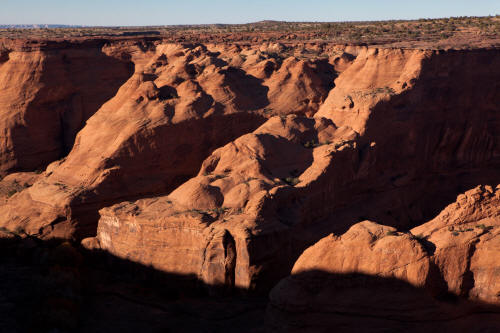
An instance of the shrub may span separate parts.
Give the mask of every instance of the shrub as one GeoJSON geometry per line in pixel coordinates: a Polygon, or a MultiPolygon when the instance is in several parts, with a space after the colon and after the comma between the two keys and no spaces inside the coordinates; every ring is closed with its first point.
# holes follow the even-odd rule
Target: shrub
{"type": "Polygon", "coordinates": [[[300,184],[300,182],[299,178],[293,177],[288,177],[283,180],[283,181],[288,184],[288,185],[293,186],[297,185],[299,182],[300,184]]]}
{"type": "Polygon", "coordinates": [[[331,144],[331,141],[328,140],[323,142],[318,142],[314,140],[310,140],[303,144],[304,148],[313,148],[318,147],[323,145],[327,145],[331,144]]]}
{"type": "Polygon", "coordinates": [[[224,207],[220,207],[213,209],[209,210],[209,212],[216,213],[218,215],[224,214],[227,210],[228,212],[228,208],[224,207]]]}
{"type": "Polygon", "coordinates": [[[25,232],[24,228],[20,227],[22,226],[17,226],[14,231],[13,233],[17,235],[25,234],[25,232]]]}
{"type": "Polygon", "coordinates": [[[11,198],[9,197],[11,197],[19,191],[15,189],[13,189],[9,191],[7,195],[7,197],[11,198]]]}
{"type": "Polygon", "coordinates": [[[214,180],[222,179],[227,177],[227,175],[223,174],[217,174],[215,175],[214,176],[214,180]]]}
{"type": "Polygon", "coordinates": [[[271,108],[264,108],[263,112],[264,112],[265,115],[272,115],[273,113],[273,109],[271,108]]]}
{"type": "Polygon", "coordinates": [[[493,226],[487,226],[483,224],[479,224],[481,225],[477,225],[476,228],[480,229],[485,232],[489,232],[492,228],[493,230],[493,226]]]}
{"type": "Polygon", "coordinates": [[[254,177],[250,177],[248,178],[243,182],[247,185],[249,185],[249,182],[253,180],[257,180],[259,179],[254,177]]]}
{"type": "Polygon", "coordinates": [[[304,145],[303,144],[304,148],[313,148],[317,146],[317,142],[316,142],[313,140],[309,141],[307,141],[304,145]]]}
{"type": "Polygon", "coordinates": [[[414,239],[419,240],[425,240],[427,237],[422,234],[417,234],[419,235],[412,235],[414,239]]]}

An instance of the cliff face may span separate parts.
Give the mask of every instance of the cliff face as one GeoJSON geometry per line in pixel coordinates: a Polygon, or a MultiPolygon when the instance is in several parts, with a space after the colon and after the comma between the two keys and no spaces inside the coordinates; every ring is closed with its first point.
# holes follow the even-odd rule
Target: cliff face
{"type": "MultiPolygon", "coordinates": [[[[28,189],[12,198],[2,210],[0,219],[4,225],[14,227],[20,225],[31,234],[42,236],[80,237],[95,234],[98,209],[124,200],[167,193],[195,174],[204,158],[214,149],[256,128],[273,114],[300,113],[313,114],[325,98],[335,76],[334,66],[324,59],[307,62],[293,58],[288,59],[272,58],[265,51],[250,47],[244,49],[233,46],[165,44],[158,42],[127,42],[107,44],[102,51],[111,59],[126,59],[135,66],[134,73],[88,121],[77,137],[71,153],[66,157],[50,165],[43,178],[28,189]]],[[[25,156],[30,152],[21,148],[17,154],[25,156]]]]}
{"type": "MultiPolygon", "coordinates": [[[[296,51],[281,45],[197,45],[164,43],[160,41],[134,42],[114,41],[95,51],[123,70],[125,83],[105,86],[110,96],[85,108],[88,119],[67,156],[50,164],[42,174],[29,178],[26,188],[17,188],[12,175],[0,183],[6,194],[13,189],[20,192],[5,196],[0,212],[0,224],[8,229],[21,228],[27,233],[42,238],[57,237],[83,239],[85,247],[103,249],[113,254],[165,271],[193,276],[209,284],[267,291],[289,273],[296,260],[307,247],[330,234],[341,235],[359,221],[370,220],[405,232],[432,219],[459,194],[480,184],[500,183],[500,122],[498,118],[500,62],[499,50],[426,51],[353,47],[331,47],[325,57],[303,59],[278,55],[296,51]],[[127,72],[132,63],[134,72],[127,72]]],[[[429,259],[417,243],[408,237],[397,246],[414,249],[423,258],[410,280],[427,281],[425,277],[441,259],[429,259]]],[[[81,85],[59,94],[48,90],[52,104],[67,100],[68,96],[89,94],[98,87],[81,85]]],[[[30,110],[51,116],[76,114],[75,108],[45,108],[46,104],[36,102],[30,110]]],[[[66,80],[57,78],[53,87],[70,87],[66,80]]],[[[30,150],[18,149],[17,154],[29,160],[30,150]]],[[[481,284],[474,293],[490,294],[481,284]]],[[[1,64],[0,72],[8,70],[10,60],[1,64]]],[[[53,140],[64,147],[72,141],[53,140]]],[[[45,160],[56,160],[62,150],[45,160]]],[[[395,245],[382,241],[382,249],[395,245]]],[[[20,85],[17,98],[26,93],[20,85]]],[[[42,80],[17,80],[26,84],[42,80]]],[[[29,122],[27,129],[41,130],[29,122]]]]}
{"type": "Polygon", "coordinates": [[[3,44],[0,62],[0,175],[15,171],[32,171],[43,168],[51,162],[67,154],[73,145],[76,134],[85,124],[86,120],[90,117],[109,99],[115,94],[117,90],[132,74],[133,66],[126,58],[108,56],[103,50],[104,42],[98,43],[90,42],[79,45],[57,45],[50,47],[36,45],[3,44]]]}
{"type": "Polygon", "coordinates": [[[189,259],[182,266],[209,284],[226,284],[212,272],[224,272],[226,259],[221,235],[229,233],[234,240],[237,255],[234,268],[236,285],[245,288],[268,288],[281,277],[287,275],[295,260],[306,247],[331,232],[341,233],[353,224],[368,218],[375,221],[407,230],[432,218],[461,192],[478,184],[497,183],[499,175],[498,123],[497,116],[499,55],[494,51],[439,52],[366,49],[360,52],[351,66],[341,73],[328,97],[314,118],[290,117],[272,118],[254,132],[243,136],[216,151],[205,160],[197,176],[182,185],[168,196],[119,205],[102,210],[97,239],[87,241],[90,247],[99,246],[115,254],[152,265],[166,271],[176,271],[181,252],[189,259]],[[142,246],[138,252],[130,248],[130,243],[143,244],[149,238],[156,240],[153,245],[142,246]],[[205,244],[185,254],[184,244],[205,244]],[[219,250],[207,258],[206,253],[215,243],[219,250]],[[190,239],[178,244],[170,241],[181,239],[181,235],[190,239]],[[350,80],[359,75],[360,80],[350,80]]]}
{"type": "Polygon", "coordinates": [[[393,228],[366,221],[356,224],[341,236],[330,235],[306,250],[295,263],[291,276],[284,279],[271,291],[268,315],[271,331],[298,332],[305,330],[320,331],[322,327],[342,327],[347,331],[353,329],[367,331],[394,329],[417,332],[423,328],[466,331],[485,331],[498,329],[498,313],[492,305],[499,303],[500,280],[499,265],[500,187],[480,186],[458,196],[456,202],[448,206],[436,218],[408,232],[400,232],[393,228]],[[465,303],[465,298],[476,303],[465,303]]]}

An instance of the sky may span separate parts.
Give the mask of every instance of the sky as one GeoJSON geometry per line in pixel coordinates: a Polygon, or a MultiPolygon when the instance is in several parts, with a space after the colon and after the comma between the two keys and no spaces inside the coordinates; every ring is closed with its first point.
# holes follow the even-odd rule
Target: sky
{"type": "Polygon", "coordinates": [[[265,20],[302,21],[347,21],[370,20],[403,19],[434,18],[456,16],[483,16],[500,14],[500,0],[416,0],[411,1],[395,0],[245,0],[0,0],[0,24],[57,24],[80,25],[115,26],[165,25],[180,24],[239,23],[246,23],[265,20]]]}

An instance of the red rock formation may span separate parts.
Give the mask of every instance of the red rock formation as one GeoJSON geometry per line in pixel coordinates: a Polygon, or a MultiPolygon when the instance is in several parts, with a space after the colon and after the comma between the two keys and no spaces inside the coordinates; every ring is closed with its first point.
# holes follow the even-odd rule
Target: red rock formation
{"type": "Polygon", "coordinates": [[[7,175],[0,182],[0,236],[22,235],[27,237],[76,239],[89,249],[102,249],[113,255],[162,272],[185,276],[229,291],[235,288],[268,292],[273,286],[269,316],[271,328],[286,331],[353,329],[353,318],[362,317],[367,331],[396,327],[408,330],[495,329],[498,309],[482,303],[499,304],[499,188],[476,185],[500,183],[500,122],[498,118],[500,62],[499,49],[484,49],[439,51],[337,46],[324,43],[206,44],[168,43],[159,39],[118,39],[106,41],[33,43],[4,41],[0,49],[0,174],[7,175]],[[442,299],[454,295],[455,306],[442,299]],[[458,194],[474,187],[448,206],[458,194]],[[11,173],[16,170],[36,171],[11,173]]]}
{"type": "Polygon", "coordinates": [[[339,238],[331,235],[321,240],[313,246],[307,249],[299,258],[295,264],[291,274],[295,274],[315,270],[336,274],[359,273],[403,280],[417,287],[424,287],[431,277],[430,261],[424,247],[410,234],[398,233],[395,228],[381,226],[371,221],[364,221],[355,225],[339,238]]]}
{"type": "Polygon", "coordinates": [[[342,237],[328,236],[306,250],[295,263],[291,276],[281,281],[271,292],[271,302],[268,311],[270,321],[277,331],[298,331],[306,327],[319,332],[321,327],[334,327],[345,324],[352,329],[352,316],[360,318],[356,321],[363,329],[387,329],[392,326],[414,331],[420,330],[424,327],[447,329],[458,328],[469,331],[499,328],[500,310],[483,305],[457,301],[450,303],[439,301],[430,295],[441,296],[448,292],[476,301],[499,304],[500,282],[500,249],[498,245],[500,228],[500,187],[480,186],[459,196],[456,203],[451,204],[433,220],[406,233],[371,222],[362,222],[353,226],[342,237]],[[484,316],[479,313],[489,311],[490,315],[484,316]],[[464,326],[471,322],[478,326],[464,326]],[[418,321],[419,325],[411,324],[418,321]]]}
{"type": "Polygon", "coordinates": [[[0,182],[0,203],[4,204],[8,199],[17,193],[33,185],[35,181],[39,179],[42,176],[38,173],[28,172],[22,173],[13,173],[3,178],[0,182]]]}
{"type": "MultiPolygon", "coordinates": [[[[289,109],[276,111],[283,112],[306,112],[314,113],[328,92],[328,81],[312,70],[321,65],[287,60],[283,66],[272,69],[268,81],[248,74],[242,69],[257,66],[269,56],[258,51],[253,58],[249,57],[242,68],[228,65],[241,57],[243,50],[230,48],[219,50],[214,46],[147,43],[116,42],[106,47],[106,52],[111,58],[127,57],[135,66],[135,73],[119,90],[115,96],[101,107],[77,136],[73,149],[67,157],[49,166],[44,178],[25,191],[11,198],[0,212],[0,222],[11,229],[21,224],[30,234],[41,236],[80,237],[95,234],[98,209],[128,199],[167,193],[196,173],[203,159],[214,149],[243,134],[253,130],[275,112],[267,106],[279,105],[282,93],[287,95],[289,109]],[[281,93],[281,80],[286,88],[281,93]]],[[[323,69],[330,66],[322,62],[323,69]]]]}
{"type": "Polygon", "coordinates": [[[308,271],[283,280],[271,291],[266,322],[268,332],[329,332],[333,330],[341,332],[390,332],[394,331],[415,332],[427,331],[432,332],[442,331],[475,332],[496,332],[499,328],[500,308],[464,301],[449,302],[437,300],[428,293],[400,280],[361,274],[351,274],[341,275],[315,271],[308,271]]]}
{"type": "Polygon", "coordinates": [[[168,271],[192,273],[209,284],[227,284],[250,289],[267,289],[288,273],[294,262],[304,249],[329,233],[341,233],[355,223],[367,219],[402,228],[411,228],[436,215],[461,188],[495,181],[499,178],[500,155],[497,117],[499,56],[497,50],[439,51],[383,49],[360,47],[337,48],[329,60],[304,61],[287,56],[303,50],[278,44],[261,46],[168,44],[157,41],[114,41],[103,49],[109,59],[126,59],[135,65],[134,75],[87,122],[76,138],[74,147],[67,157],[51,164],[33,186],[11,196],[0,209],[0,224],[9,229],[21,227],[29,234],[44,237],[81,238],[95,234],[99,208],[102,215],[96,238],[84,241],[88,247],[100,247],[118,255],[168,271]],[[156,196],[133,203],[121,201],[156,196]],[[333,89],[328,93],[336,74],[340,72],[333,89]],[[286,117],[286,113],[299,113],[298,117],[286,117]]]}
{"type": "MultiPolygon", "coordinates": [[[[252,134],[244,136],[216,151],[205,160],[197,177],[185,183],[168,196],[115,206],[102,210],[97,239],[86,241],[89,246],[99,246],[119,256],[154,265],[165,271],[175,271],[181,263],[179,254],[187,244],[197,244],[197,250],[187,255],[188,260],[182,260],[182,266],[210,284],[217,281],[205,278],[213,273],[205,270],[203,252],[210,247],[211,238],[229,231],[236,243],[236,285],[245,288],[268,288],[281,277],[287,275],[294,261],[306,247],[331,232],[340,233],[355,223],[368,218],[394,226],[409,228],[424,222],[442,209],[461,186],[474,186],[478,183],[497,181],[499,176],[498,123],[494,103],[498,100],[497,83],[499,57],[496,52],[482,51],[438,53],[427,51],[410,51],[361,49],[354,63],[340,75],[329,97],[313,119],[295,118],[272,118],[252,134]],[[144,244],[159,231],[161,236],[153,246],[143,246],[138,252],[127,244],[144,244]],[[369,78],[359,84],[349,80],[349,75],[359,75],[369,78]],[[348,105],[343,104],[342,93],[352,97],[348,105]],[[472,82],[476,85],[461,85],[455,82],[472,82]],[[175,238],[175,246],[168,245],[175,238]],[[177,243],[183,237],[190,239],[177,243]]],[[[221,251],[214,258],[213,270],[223,271],[224,258],[221,251]]]]}
{"type": "Polygon", "coordinates": [[[490,186],[481,186],[458,196],[457,201],[447,207],[435,218],[429,222],[415,228],[410,231],[421,238],[433,248],[431,259],[439,269],[448,287],[449,292],[475,300],[493,303],[500,303],[500,185],[495,189],[490,186]]]}
{"type": "Polygon", "coordinates": [[[279,189],[290,188],[290,172],[300,176],[314,159],[321,158],[330,147],[326,145],[316,151],[302,146],[302,142],[317,141],[340,141],[347,133],[337,130],[331,121],[291,117],[286,118],[274,117],[252,134],[248,134],[217,150],[205,161],[198,176],[185,183],[166,197],[140,200],[135,203],[123,203],[102,210],[97,239],[84,241],[88,247],[100,247],[120,257],[148,264],[165,271],[189,273],[197,276],[208,284],[219,284],[224,282],[216,278],[217,272],[223,272],[228,252],[224,250],[222,235],[228,234],[234,239],[236,252],[235,271],[235,285],[242,288],[257,288],[256,281],[262,267],[274,261],[279,264],[283,257],[290,255],[289,248],[283,246],[288,240],[287,228],[277,221],[264,220],[260,217],[266,199],[279,189]],[[146,239],[155,239],[154,245],[142,245],[146,239]],[[220,250],[208,254],[213,247],[220,250]]]}
{"type": "Polygon", "coordinates": [[[500,186],[495,190],[489,186],[480,186],[457,197],[457,202],[450,205],[433,220],[413,229],[408,233],[399,232],[393,228],[379,225],[373,222],[362,222],[355,225],[340,237],[328,236],[306,250],[295,263],[292,274],[313,270],[318,270],[330,273],[345,274],[353,272],[384,277],[393,277],[407,282],[417,287],[437,287],[436,280],[443,280],[447,286],[441,293],[448,292],[475,300],[494,303],[499,303],[500,284],[499,265],[500,249],[498,245],[500,228],[500,186]],[[429,269],[436,266],[437,270],[429,269]]]}
{"type": "Polygon", "coordinates": [[[48,164],[68,153],[72,146],[77,132],[83,127],[87,119],[95,113],[106,100],[110,99],[133,72],[127,59],[106,55],[105,41],[91,41],[75,44],[57,43],[48,47],[36,44],[15,44],[6,40],[0,43],[0,49],[4,49],[0,57],[0,155],[0,176],[14,170],[23,170],[32,171],[43,168],[48,164]]]}

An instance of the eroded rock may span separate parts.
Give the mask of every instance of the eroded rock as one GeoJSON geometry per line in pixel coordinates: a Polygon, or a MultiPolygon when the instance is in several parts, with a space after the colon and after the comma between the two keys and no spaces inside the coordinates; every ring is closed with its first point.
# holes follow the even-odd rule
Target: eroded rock
{"type": "Polygon", "coordinates": [[[408,232],[399,232],[395,229],[367,221],[356,224],[340,237],[328,236],[306,250],[295,263],[291,276],[281,281],[271,292],[271,301],[268,310],[271,326],[276,331],[298,331],[305,328],[316,332],[328,327],[354,327],[352,318],[357,316],[356,322],[362,331],[394,328],[417,331],[424,327],[478,331],[497,328],[500,315],[498,295],[499,263],[498,230],[500,226],[499,196],[500,188],[494,189],[489,186],[480,186],[457,197],[457,201],[449,206],[433,220],[408,232]],[[451,293],[458,298],[451,301],[447,293],[451,293]],[[473,322],[480,326],[464,326],[473,322]]]}

